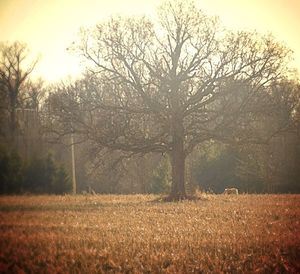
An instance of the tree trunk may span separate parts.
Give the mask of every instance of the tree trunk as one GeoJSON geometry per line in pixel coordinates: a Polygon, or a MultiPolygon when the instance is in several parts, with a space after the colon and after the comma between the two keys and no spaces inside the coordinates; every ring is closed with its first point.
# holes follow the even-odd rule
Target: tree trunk
{"type": "Polygon", "coordinates": [[[184,132],[182,123],[180,123],[180,120],[173,120],[173,142],[171,154],[170,154],[172,170],[172,179],[171,192],[169,198],[171,200],[181,200],[186,198],[185,183],[185,165],[184,142],[184,132]]]}

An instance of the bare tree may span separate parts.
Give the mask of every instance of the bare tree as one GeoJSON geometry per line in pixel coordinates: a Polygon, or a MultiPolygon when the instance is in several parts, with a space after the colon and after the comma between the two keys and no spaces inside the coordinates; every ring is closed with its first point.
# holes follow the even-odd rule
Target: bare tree
{"type": "Polygon", "coordinates": [[[100,147],[122,151],[130,154],[156,152],[167,153],[170,157],[172,169],[172,185],[170,198],[176,200],[186,198],[185,183],[185,160],[195,147],[205,141],[213,139],[225,142],[258,142],[263,140],[252,131],[252,123],[258,123],[262,115],[271,114],[275,107],[268,87],[271,83],[283,77],[290,52],[270,36],[262,36],[256,33],[241,32],[235,33],[229,32],[221,28],[217,19],[204,15],[193,3],[173,2],[164,3],[158,13],[158,22],[153,23],[145,18],[114,18],[97,26],[94,30],[82,32],[79,49],[87,64],[88,73],[85,80],[73,86],[70,99],[65,98],[61,105],[66,117],[74,121],[71,130],[83,135],[100,147]]]}
{"type": "Polygon", "coordinates": [[[42,78],[36,79],[38,80],[33,81],[29,79],[24,84],[22,87],[22,93],[20,96],[20,100],[23,108],[35,110],[38,112],[41,106],[46,98],[46,88],[44,80],[42,78]]]}
{"type": "Polygon", "coordinates": [[[26,63],[28,59],[28,49],[26,45],[22,43],[18,42],[11,43],[13,44],[3,43],[0,44],[0,84],[2,91],[4,97],[8,104],[9,120],[9,136],[13,145],[14,143],[17,126],[16,109],[18,106],[20,94],[22,87],[25,83],[33,70],[38,60],[35,60],[26,67],[26,63]]]}

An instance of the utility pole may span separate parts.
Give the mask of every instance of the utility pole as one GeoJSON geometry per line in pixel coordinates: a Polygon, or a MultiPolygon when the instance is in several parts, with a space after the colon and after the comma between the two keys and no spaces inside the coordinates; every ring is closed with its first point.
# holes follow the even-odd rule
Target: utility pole
{"type": "Polygon", "coordinates": [[[76,173],[75,160],[75,156],[74,141],[74,137],[72,132],[71,134],[71,152],[72,168],[72,192],[75,196],[76,192],[76,173]]]}

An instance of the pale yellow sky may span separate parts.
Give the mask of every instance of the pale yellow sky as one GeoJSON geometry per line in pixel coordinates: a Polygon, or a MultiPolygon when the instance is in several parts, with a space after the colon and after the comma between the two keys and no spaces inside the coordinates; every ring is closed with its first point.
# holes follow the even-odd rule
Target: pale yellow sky
{"type": "MultiPolygon", "coordinates": [[[[7,41],[21,40],[27,43],[33,56],[41,55],[41,59],[33,75],[40,76],[49,81],[57,81],[70,75],[76,75],[79,71],[79,62],[77,57],[67,52],[66,48],[76,39],[80,27],[92,26],[113,14],[139,15],[144,14],[150,16],[154,16],[157,6],[162,2],[159,0],[34,0],[0,0],[0,41],[7,41]]],[[[198,6],[207,14],[219,16],[224,25],[232,29],[239,29],[256,30],[262,33],[272,32],[277,39],[283,42],[294,51],[294,64],[300,71],[300,0],[195,0],[198,6]]]]}

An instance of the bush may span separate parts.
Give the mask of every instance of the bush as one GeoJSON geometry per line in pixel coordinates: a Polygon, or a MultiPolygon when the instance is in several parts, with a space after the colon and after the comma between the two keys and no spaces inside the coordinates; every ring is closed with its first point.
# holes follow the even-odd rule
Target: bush
{"type": "Polygon", "coordinates": [[[24,173],[22,161],[20,157],[17,152],[13,151],[9,151],[1,147],[0,150],[0,194],[9,193],[18,193],[21,191],[23,183],[23,179],[24,173]]]}
{"type": "Polygon", "coordinates": [[[61,194],[66,193],[71,191],[71,182],[63,166],[55,164],[55,163],[51,154],[49,154],[44,158],[34,158],[31,160],[25,173],[25,179],[26,191],[37,193],[42,193],[61,194]]]}
{"type": "Polygon", "coordinates": [[[15,194],[24,192],[37,193],[62,194],[70,192],[72,187],[71,182],[63,166],[55,163],[51,154],[49,154],[45,157],[34,157],[28,162],[22,159],[16,151],[10,151],[2,147],[0,150],[0,194],[15,194]]]}

